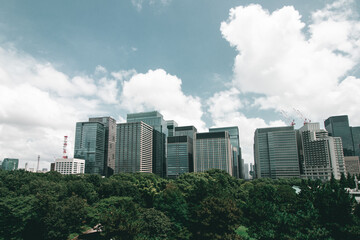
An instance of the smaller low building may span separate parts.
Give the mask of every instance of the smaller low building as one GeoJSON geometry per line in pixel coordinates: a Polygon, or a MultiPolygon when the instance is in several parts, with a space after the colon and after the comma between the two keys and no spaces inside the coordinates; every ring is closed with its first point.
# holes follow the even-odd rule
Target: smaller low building
{"type": "Polygon", "coordinates": [[[85,170],[85,161],[84,159],[68,158],[60,158],[55,160],[55,171],[56,171],[62,174],[84,174],[85,170]]]}
{"type": "Polygon", "coordinates": [[[347,156],[345,157],[344,157],[346,172],[351,174],[352,175],[356,175],[360,174],[360,167],[359,156],[347,156]]]}

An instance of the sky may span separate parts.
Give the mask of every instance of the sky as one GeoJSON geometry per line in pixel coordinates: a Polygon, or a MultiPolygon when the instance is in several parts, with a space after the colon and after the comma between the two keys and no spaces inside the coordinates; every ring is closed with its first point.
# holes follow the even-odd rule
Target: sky
{"type": "Polygon", "coordinates": [[[158,110],[166,120],[175,120],[180,126],[193,125],[201,132],[213,127],[238,126],[243,157],[246,163],[253,162],[253,139],[255,129],[273,126],[287,126],[295,118],[295,128],[300,128],[305,118],[321,123],[330,116],[348,114],[351,126],[360,126],[360,69],[360,4],[355,0],[225,0],[128,0],[116,1],[76,0],[50,1],[0,0],[0,160],[7,157],[20,159],[20,168],[27,162],[29,168],[36,168],[37,156],[41,155],[40,168],[49,168],[54,159],[62,156],[63,136],[69,136],[68,154],[70,158],[73,154],[75,123],[96,116],[112,116],[119,123],[125,121],[127,113],[158,110]]]}

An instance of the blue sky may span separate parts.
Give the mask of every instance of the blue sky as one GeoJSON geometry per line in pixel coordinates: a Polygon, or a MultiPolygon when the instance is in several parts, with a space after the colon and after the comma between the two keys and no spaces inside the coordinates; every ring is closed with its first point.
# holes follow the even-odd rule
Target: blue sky
{"type": "Polygon", "coordinates": [[[19,157],[21,166],[28,162],[35,165],[38,153],[42,156],[42,167],[48,167],[53,158],[61,156],[63,135],[70,135],[70,154],[76,121],[84,121],[90,116],[109,115],[121,122],[129,112],[159,110],[168,120],[172,119],[183,125],[193,124],[199,129],[205,131],[208,127],[238,125],[245,162],[252,162],[252,145],[253,133],[256,128],[289,124],[294,118],[300,128],[304,117],[321,122],[330,115],[349,114],[351,125],[360,125],[360,114],[358,110],[360,99],[357,95],[360,89],[359,76],[360,40],[359,5],[356,1],[347,0],[333,1],[318,0],[314,1],[294,0],[283,1],[273,0],[256,1],[184,0],[60,1],[0,1],[0,142],[0,158],[19,157]]]}

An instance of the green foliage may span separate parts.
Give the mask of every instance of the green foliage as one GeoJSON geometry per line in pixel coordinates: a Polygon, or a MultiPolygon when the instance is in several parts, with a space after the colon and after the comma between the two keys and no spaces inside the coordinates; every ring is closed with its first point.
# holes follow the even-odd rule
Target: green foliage
{"type": "Polygon", "coordinates": [[[171,231],[171,226],[172,224],[169,218],[162,212],[153,208],[148,208],[150,209],[144,209],[140,210],[140,214],[139,219],[140,225],[139,234],[137,238],[142,239],[155,240],[168,239],[169,236],[171,231]]]}
{"type": "Polygon", "coordinates": [[[102,235],[107,239],[113,239],[130,240],[135,238],[139,231],[140,224],[138,220],[138,216],[139,214],[137,206],[132,200],[131,198],[125,197],[110,197],[102,200],[95,206],[97,213],[95,217],[97,222],[100,224],[98,228],[102,231],[102,235]]]}
{"type": "Polygon", "coordinates": [[[244,226],[239,226],[235,231],[237,235],[241,237],[242,240],[256,240],[254,239],[253,237],[252,239],[248,233],[248,228],[247,228],[244,226]]]}
{"type": "Polygon", "coordinates": [[[236,235],[235,230],[238,225],[240,225],[240,220],[242,216],[242,212],[237,208],[235,203],[232,199],[209,197],[202,201],[198,207],[195,212],[194,224],[192,225],[193,239],[236,239],[236,235]]]}
{"type": "Polygon", "coordinates": [[[344,187],[354,187],[354,176],[341,176],[340,182],[333,178],[328,182],[294,179],[258,179],[251,181],[235,179],[225,172],[213,169],[206,172],[181,174],[176,180],[163,179],[153,174],[136,173],[115,175],[109,178],[102,178],[98,175],[72,175],[64,176],[54,172],[40,174],[21,171],[0,171],[0,239],[66,239],[80,233],[89,227],[101,230],[101,239],[128,239],[141,240],[180,239],[184,240],[197,239],[238,239],[249,240],[274,239],[278,240],[301,239],[309,240],[322,239],[360,239],[360,205],[344,191],[344,187]],[[302,190],[297,194],[293,188],[294,184],[302,190]]]}

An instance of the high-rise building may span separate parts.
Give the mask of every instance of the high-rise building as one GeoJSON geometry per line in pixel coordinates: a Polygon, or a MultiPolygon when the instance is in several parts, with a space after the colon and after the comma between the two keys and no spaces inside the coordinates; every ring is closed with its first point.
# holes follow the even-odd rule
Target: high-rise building
{"type": "Polygon", "coordinates": [[[168,144],[167,142],[168,156],[168,178],[175,178],[184,173],[193,172],[193,139],[187,136],[174,136],[167,138],[168,144]]]}
{"type": "Polygon", "coordinates": [[[75,141],[74,152],[74,158],[81,159],[85,159],[85,173],[105,175],[105,168],[104,170],[105,162],[105,136],[105,128],[104,124],[97,122],[78,122],[76,125],[75,141]]]}
{"type": "Polygon", "coordinates": [[[166,145],[166,138],[168,134],[167,124],[163,117],[160,113],[156,111],[147,112],[127,114],[127,123],[139,122],[141,121],[149,125],[153,128],[153,144],[152,142],[153,150],[153,158],[152,162],[153,164],[152,169],[154,173],[162,177],[167,176],[166,145]]]}
{"type": "Polygon", "coordinates": [[[151,127],[159,132],[164,133],[167,135],[167,124],[165,120],[163,119],[163,115],[161,114],[157,111],[152,111],[150,112],[145,112],[137,113],[127,114],[127,123],[135,122],[139,122],[141,121],[151,126],[153,126],[151,127]]]}
{"type": "Polygon", "coordinates": [[[249,178],[250,180],[249,175],[249,164],[245,163],[244,166],[244,179],[248,180],[249,178]]]}
{"type": "MultiPolygon", "coordinates": [[[[51,163],[50,166],[50,171],[55,171],[55,162],[53,163],[51,163]]],[[[27,171],[27,167],[25,167],[25,171],[27,171]]]]}
{"type": "Polygon", "coordinates": [[[103,124],[105,128],[105,145],[104,160],[105,158],[104,165],[104,175],[108,177],[114,173],[115,165],[115,153],[116,131],[116,120],[110,117],[95,117],[93,118],[89,118],[89,122],[98,122],[103,124]]]}
{"type": "Polygon", "coordinates": [[[168,136],[169,137],[175,136],[175,128],[179,126],[178,125],[174,120],[167,120],[166,122],[167,126],[168,136]]]}
{"type": "Polygon", "coordinates": [[[196,135],[197,129],[193,126],[185,126],[183,127],[175,127],[174,136],[169,136],[167,139],[167,152],[168,172],[168,177],[173,178],[178,176],[183,173],[193,172],[194,166],[194,143],[196,135]]]}
{"type": "Polygon", "coordinates": [[[326,119],[324,125],[329,134],[329,136],[337,137],[341,137],[343,148],[344,157],[345,156],[354,156],[354,146],[353,144],[351,130],[349,124],[348,116],[346,115],[343,115],[339,116],[333,116],[326,119]]]}
{"type": "Polygon", "coordinates": [[[231,145],[237,149],[232,149],[234,153],[236,153],[237,154],[233,156],[233,176],[239,178],[244,178],[243,169],[243,162],[241,154],[240,142],[239,137],[239,130],[237,126],[232,127],[211,128],[210,127],[209,132],[221,132],[226,131],[229,133],[231,145]]]}
{"type": "Polygon", "coordinates": [[[249,174],[250,179],[254,179],[256,177],[255,174],[254,167],[253,163],[250,163],[250,167],[249,174]]]}
{"type": "Polygon", "coordinates": [[[359,175],[360,173],[360,167],[359,156],[347,156],[345,157],[344,157],[346,172],[351,174],[352,175],[359,175]]]}
{"type": "Polygon", "coordinates": [[[300,173],[299,164],[296,134],[293,126],[288,126],[284,127],[260,128],[255,130],[254,145],[255,169],[257,179],[265,177],[274,179],[279,178],[300,177],[300,173]]]}
{"type": "Polygon", "coordinates": [[[233,175],[233,169],[232,152],[229,133],[226,131],[222,132],[196,133],[196,139],[194,169],[195,172],[200,172],[205,171],[211,169],[220,169],[225,171],[231,175],[233,175]]]}
{"type": "Polygon", "coordinates": [[[354,155],[359,157],[360,159],[360,127],[351,127],[352,141],[353,143],[354,155]]]}
{"type": "Polygon", "coordinates": [[[315,179],[330,180],[332,173],[336,179],[340,179],[341,173],[345,173],[345,167],[342,143],[340,137],[332,137],[328,136],[328,132],[320,129],[320,123],[306,123],[303,127],[299,129],[300,141],[299,149],[302,174],[303,177],[310,179],[315,179]]]}
{"type": "Polygon", "coordinates": [[[133,122],[129,123],[123,123],[117,124],[117,130],[116,137],[117,135],[116,146],[116,156],[115,173],[125,173],[144,172],[151,173],[153,165],[153,128],[149,125],[143,122],[133,122]]]}
{"type": "Polygon", "coordinates": [[[11,158],[4,158],[3,162],[2,160],[1,168],[4,170],[10,171],[13,170],[17,170],[18,168],[19,159],[11,158]]]}
{"type": "Polygon", "coordinates": [[[64,175],[71,174],[84,174],[85,172],[85,161],[84,159],[68,158],[60,158],[55,160],[55,168],[54,170],[62,174],[66,174],[64,175]]]}

